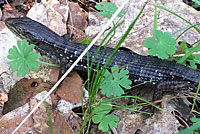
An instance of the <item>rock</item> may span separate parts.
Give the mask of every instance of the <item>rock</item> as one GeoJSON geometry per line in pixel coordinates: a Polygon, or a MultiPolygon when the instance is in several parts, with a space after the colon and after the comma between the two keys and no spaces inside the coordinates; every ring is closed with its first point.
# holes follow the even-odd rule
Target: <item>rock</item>
{"type": "MultiPolygon", "coordinates": [[[[51,116],[53,131],[53,133],[72,134],[73,132],[72,128],[69,126],[66,120],[65,116],[62,115],[56,111],[54,111],[49,107],[48,103],[44,103],[39,106],[39,108],[32,114],[33,115],[26,120],[26,121],[19,129],[16,133],[16,134],[29,133],[40,133],[45,134],[50,133],[49,130],[50,127],[49,118],[51,116]],[[50,115],[47,115],[49,111],[50,115]],[[48,112],[47,113],[47,108],[48,110],[48,112]],[[46,107],[48,106],[49,108],[46,107]]],[[[41,98],[38,96],[43,96],[44,92],[41,92],[43,93],[37,95],[34,97],[30,98],[30,101],[24,105],[8,113],[0,118],[0,133],[3,134],[9,134],[13,132],[14,130],[29,113],[31,109],[33,109],[38,103],[39,102],[38,97],[41,98]]]]}
{"type": "Polygon", "coordinates": [[[7,59],[8,51],[11,48],[15,45],[17,45],[17,41],[15,37],[17,37],[6,27],[1,31],[0,32],[0,55],[1,53],[0,58],[0,75],[1,73],[0,77],[3,83],[3,87],[4,91],[9,92],[9,90],[16,82],[17,81],[21,79],[21,77],[17,77],[16,74],[17,73],[14,73],[10,70],[8,62],[9,60],[7,59]]]}
{"type": "MultiPolygon", "coordinates": [[[[76,104],[72,103],[71,103],[62,99],[58,102],[58,103],[57,107],[60,112],[64,114],[69,113],[71,112],[73,108],[76,108],[81,106],[81,103],[74,103],[76,104]]],[[[87,103],[88,99],[88,91],[84,89],[83,94],[83,105],[85,105],[87,103]]]]}
{"type": "MultiPolygon", "coordinates": [[[[176,13],[192,23],[192,24],[196,24],[199,23],[200,17],[200,12],[197,11],[191,7],[182,2],[182,0],[151,0],[147,5],[143,13],[139,19],[136,23],[134,27],[125,41],[125,42],[121,45],[129,48],[135,52],[140,54],[147,55],[147,49],[143,47],[144,41],[146,38],[152,36],[153,25],[154,19],[154,5],[160,4],[161,5],[176,13]]],[[[145,0],[132,0],[128,2],[130,3],[123,9],[127,12],[124,17],[125,22],[116,31],[115,35],[112,40],[110,47],[114,47],[133,20],[135,19],[144,4],[145,0]]],[[[162,30],[164,32],[168,32],[173,33],[189,25],[175,16],[163,10],[159,9],[158,10],[158,30],[162,30]]],[[[107,18],[98,16],[97,13],[89,13],[89,26],[86,30],[87,35],[90,35],[90,37],[94,37],[99,32],[100,32],[101,27],[107,22],[107,18]]],[[[188,31],[178,40],[184,40],[188,43],[191,44],[198,40],[200,36],[194,29],[192,29],[188,31]]],[[[115,3],[118,7],[126,0],[112,0],[111,2],[115,3]]],[[[175,38],[181,33],[179,32],[179,33],[174,35],[175,38]]],[[[106,32],[105,31],[104,36],[108,33],[106,32]]],[[[99,43],[103,38],[102,36],[100,40],[99,43]]]]}
{"type": "Polygon", "coordinates": [[[178,127],[181,126],[177,119],[176,119],[174,115],[173,115],[169,112],[165,111],[158,114],[156,114],[152,117],[147,119],[143,119],[145,118],[139,114],[131,114],[124,110],[117,110],[116,115],[120,116],[120,120],[117,127],[117,132],[121,134],[132,134],[136,133],[140,131],[143,134],[173,134],[178,132],[178,127]]]}

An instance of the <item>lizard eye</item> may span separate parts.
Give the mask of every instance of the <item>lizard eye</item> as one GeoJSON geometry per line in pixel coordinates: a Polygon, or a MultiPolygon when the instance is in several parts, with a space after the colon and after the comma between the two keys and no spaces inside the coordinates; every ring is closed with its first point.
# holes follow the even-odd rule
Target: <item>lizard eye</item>
{"type": "Polygon", "coordinates": [[[21,33],[22,29],[23,28],[18,28],[18,32],[19,30],[21,33]]]}

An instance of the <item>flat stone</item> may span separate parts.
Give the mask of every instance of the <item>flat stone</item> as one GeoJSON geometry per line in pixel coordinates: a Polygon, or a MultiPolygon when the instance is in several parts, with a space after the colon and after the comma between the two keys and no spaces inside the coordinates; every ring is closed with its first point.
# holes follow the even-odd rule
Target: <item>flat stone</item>
{"type": "MultiPolygon", "coordinates": [[[[182,0],[151,0],[147,5],[143,13],[139,19],[136,23],[134,27],[125,41],[125,42],[121,45],[129,48],[135,52],[140,54],[147,55],[147,49],[143,47],[144,41],[145,39],[152,36],[153,25],[154,19],[154,5],[158,4],[163,6],[183,17],[187,20],[191,22],[192,24],[196,24],[199,23],[200,17],[200,12],[197,11],[193,8],[189,6],[182,2],[182,0]]],[[[110,47],[114,47],[121,38],[123,34],[127,29],[131,23],[136,17],[142,8],[143,5],[146,0],[130,0],[128,4],[124,9],[127,12],[124,17],[125,22],[116,31],[115,35],[112,39],[110,46],[110,47]]],[[[173,33],[189,25],[190,24],[188,24],[177,17],[161,9],[158,9],[158,30],[162,30],[164,32],[168,32],[173,33]]],[[[86,30],[87,35],[90,35],[90,37],[93,37],[97,35],[100,31],[102,26],[107,22],[107,18],[97,15],[97,13],[89,13],[89,24],[90,24],[86,30]]],[[[196,30],[192,29],[190,29],[190,30],[183,34],[183,36],[178,40],[180,41],[184,40],[188,43],[191,44],[198,40],[200,36],[196,30]]],[[[110,1],[114,3],[119,7],[125,0],[112,0],[110,1]]],[[[179,33],[174,35],[173,37],[175,38],[181,33],[179,32],[179,33]]],[[[103,38],[104,37],[101,37],[98,42],[99,43],[103,38]]],[[[104,36],[108,33],[106,32],[105,31],[104,36]]]]}

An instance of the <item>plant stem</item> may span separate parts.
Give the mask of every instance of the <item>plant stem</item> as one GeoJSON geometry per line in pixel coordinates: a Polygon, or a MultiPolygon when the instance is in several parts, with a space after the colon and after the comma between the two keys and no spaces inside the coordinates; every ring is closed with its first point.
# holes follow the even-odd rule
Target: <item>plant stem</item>
{"type": "Polygon", "coordinates": [[[38,63],[47,65],[57,67],[61,67],[57,64],[53,64],[41,61],[38,61],[38,63]]]}

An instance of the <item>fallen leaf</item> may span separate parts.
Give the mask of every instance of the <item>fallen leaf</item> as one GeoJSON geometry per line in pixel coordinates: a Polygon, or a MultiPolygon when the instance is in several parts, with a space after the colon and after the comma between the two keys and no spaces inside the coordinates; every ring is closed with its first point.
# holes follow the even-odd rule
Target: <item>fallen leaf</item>
{"type": "MultiPolygon", "coordinates": [[[[73,134],[73,130],[72,129],[68,124],[64,116],[55,111],[52,110],[50,105],[46,104],[48,103],[44,103],[39,106],[39,107],[32,115],[32,116],[28,118],[28,119],[19,129],[15,134],[30,133],[36,133],[49,134],[49,125],[46,106],[49,106],[49,109],[53,124],[53,133],[56,134],[56,133],[63,134],[73,134]]],[[[14,130],[28,114],[38,103],[40,100],[36,99],[39,98],[36,96],[41,96],[39,93],[38,95],[31,98],[30,97],[30,102],[27,103],[21,107],[18,108],[8,113],[0,118],[0,134],[9,134],[13,132],[14,130]]]]}
{"type": "Polygon", "coordinates": [[[72,25],[68,25],[67,28],[68,26],[69,33],[73,33],[72,37],[72,41],[75,42],[80,42],[85,39],[87,38],[87,36],[84,31],[81,30],[77,28],[72,25]]]}
{"type": "MultiPolygon", "coordinates": [[[[80,76],[75,72],[71,72],[63,81],[61,85],[58,88],[56,92],[56,93],[60,98],[70,102],[73,103],[77,103],[81,102],[81,95],[82,87],[83,83],[82,85],[82,80],[80,76]]],[[[59,71],[60,70],[56,68],[54,69],[53,69],[50,75],[50,81],[57,82],[58,75],[59,71]]]]}
{"type": "Polygon", "coordinates": [[[70,11],[69,11],[71,16],[68,21],[68,25],[72,25],[77,28],[83,31],[87,28],[88,23],[87,21],[88,13],[83,11],[83,9],[77,4],[79,3],[69,2],[69,7],[70,11]]]}
{"type": "Polygon", "coordinates": [[[48,86],[48,84],[47,83],[43,83],[41,79],[31,79],[29,80],[25,78],[17,82],[15,86],[11,89],[8,95],[9,100],[5,103],[2,114],[5,114],[21,106],[22,106],[28,102],[29,102],[30,98],[34,96],[40,92],[43,91],[44,87],[48,86]]]}
{"type": "MultiPolygon", "coordinates": [[[[23,106],[14,110],[14,111],[8,113],[0,118],[0,134],[11,134],[14,130],[24,118],[25,118],[29,111],[29,105],[27,104],[23,106]]],[[[33,122],[32,118],[29,118],[23,125],[16,134],[28,133],[29,131],[33,131],[33,122]]]]}
{"type": "Polygon", "coordinates": [[[68,33],[69,33],[71,37],[72,33],[74,37],[73,39],[78,40],[80,38],[87,37],[85,33],[83,32],[87,27],[88,23],[87,21],[88,13],[83,11],[83,9],[77,4],[79,3],[69,2],[70,16],[67,25],[68,31],[69,29],[68,33]]]}
{"type": "Polygon", "coordinates": [[[68,77],[65,78],[63,82],[58,89],[57,92],[56,92],[59,97],[63,99],[72,103],[80,103],[81,101],[81,100],[82,84],[83,86],[82,81],[82,80],[80,76],[75,72],[73,72],[69,74],[68,77]]]}
{"type": "Polygon", "coordinates": [[[50,73],[49,80],[52,82],[57,82],[58,81],[59,69],[59,68],[52,67],[52,69],[50,73]]]}
{"type": "MultiPolygon", "coordinates": [[[[49,128],[48,123],[48,118],[46,110],[46,105],[49,105],[46,103],[42,103],[38,108],[32,115],[32,118],[34,122],[33,126],[35,131],[39,132],[37,133],[42,133],[42,131],[43,131],[48,128],[49,128]]],[[[33,108],[38,104],[39,100],[33,98],[30,102],[31,109],[33,108]]]]}
{"type": "MultiPolygon", "coordinates": [[[[57,112],[53,111],[51,111],[51,117],[53,120],[53,134],[73,134],[75,133],[71,127],[67,122],[64,116],[57,112]]],[[[48,128],[44,130],[43,129],[42,134],[49,134],[49,128],[48,128]]]]}
{"type": "Polygon", "coordinates": [[[47,26],[52,30],[61,36],[67,33],[66,22],[62,21],[64,20],[61,14],[55,11],[50,11],[52,10],[48,11],[48,24],[47,26]]]}
{"type": "Polygon", "coordinates": [[[68,114],[65,116],[66,120],[72,129],[73,129],[74,133],[77,133],[80,129],[83,123],[83,120],[76,114],[72,112],[69,114],[68,114]]]}
{"type": "MultiPolygon", "coordinates": [[[[72,128],[68,125],[66,121],[64,116],[63,116],[57,112],[51,109],[51,105],[46,104],[48,103],[44,103],[40,105],[36,112],[33,113],[32,117],[34,122],[33,126],[35,131],[42,134],[47,134],[51,133],[48,131],[50,130],[49,125],[50,124],[48,118],[47,114],[47,110],[49,111],[51,120],[52,120],[53,132],[53,134],[57,134],[55,133],[62,134],[73,134],[72,128]]],[[[39,100],[34,98],[38,98],[36,96],[30,101],[31,109],[35,107],[38,104],[39,100]]]]}

